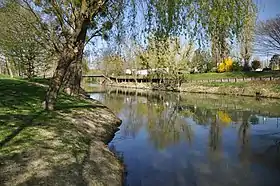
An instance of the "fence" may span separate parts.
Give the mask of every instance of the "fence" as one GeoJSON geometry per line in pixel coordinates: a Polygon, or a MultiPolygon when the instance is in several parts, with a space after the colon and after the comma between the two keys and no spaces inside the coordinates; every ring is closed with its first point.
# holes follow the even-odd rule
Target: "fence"
{"type": "Polygon", "coordinates": [[[257,80],[264,81],[270,81],[279,80],[280,78],[280,77],[252,77],[248,78],[242,77],[244,78],[229,78],[217,79],[213,79],[197,80],[185,80],[184,82],[198,83],[209,82],[242,82],[257,81],[257,80]]]}
{"type": "MultiPolygon", "coordinates": [[[[231,78],[213,79],[203,79],[199,80],[185,79],[181,82],[186,83],[197,83],[216,82],[240,82],[259,81],[271,81],[280,80],[280,77],[276,77],[270,76],[272,77],[251,77],[235,78],[231,78]]],[[[115,77],[97,76],[83,76],[86,77],[92,78],[101,77],[107,79],[109,79],[118,83],[127,82],[148,83],[146,82],[159,82],[163,79],[151,78],[146,78],[140,77],[142,78],[136,77],[137,78],[131,77],[115,77]]],[[[167,79],[166,79],[164,80],[169,80],[167,79]]]]}

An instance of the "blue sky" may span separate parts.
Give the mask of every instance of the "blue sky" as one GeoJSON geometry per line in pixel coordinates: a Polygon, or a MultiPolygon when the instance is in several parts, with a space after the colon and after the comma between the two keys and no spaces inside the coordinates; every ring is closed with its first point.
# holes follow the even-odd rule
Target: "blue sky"
{"type": "Polygon", "coordinates": [[[261,20],[266,20],[274,17],[278,14],[280,14],[280,0],[255,0],[259,8],[259,12],[258,19],[261,20]]]}
{"type": "MultiPolygon", "coordinates": [[[[258,20],[262,20],[261,21],[273,18],[278,15],[280,15],[280,0],[254,0],[256,3],[259,9],[258,16],[258,20]]],[[[253,58],[256,57],[260,58],[264,63],[268,63],[269,60],[273,54],[274,53],[269,53],[266,55],[259,55],[256,53],[254,53],[253,56],[253,58]]]]}

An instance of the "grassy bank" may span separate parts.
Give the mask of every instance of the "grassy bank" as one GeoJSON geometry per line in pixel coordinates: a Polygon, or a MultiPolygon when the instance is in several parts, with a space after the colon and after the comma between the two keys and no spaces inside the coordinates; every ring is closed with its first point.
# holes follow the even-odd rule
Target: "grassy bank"
{"type": "Polygon", "coordinates": [[[98,102],[76,97],[71,97],[64,94],[61,94],[58,100],[56,111],[47,112],[42,109],[42,103],[46,89],[46,85],[17,79],[11,79],[2,77],[0,80],[0,142],[0,181],[1,185],[121,185],[122,181],[122,167],[116,157],[110,152],[105,144],[109,141],[121,122],[109,109],[98,102]]]}
{"type": "Polygon", "coordinates": [[[257,96],[269,98],[280,98],[280,81],[252,81],[248,82],[220,82],[198,83],[186,83],[182,85],[181,90],[181,91],[195,93],[205,93],[216,94],[231,95],[252,96],[257,96]]]}
{"type": "Polygon", "coordinates": [[[216,73],[206,73],[192,74],[186,75],[187,80],[202,80],[215,79],[219,79],[236,78],[255,78],[264,77],[262,78],[269,77],[280,77],[280,73],[279,71],[263,72],[245,72],[239,71],[241,72],[234,72],[216,73]]]}
{"type": "MultiPolygon", "coordinates": [[[[218,94],[225,95],[230,95],[249,96],[253,97],[257,96],[267,98],[280,98],[280,80],[266,81],[262,81],[258,81],[240,82],[214,82],[192,83],[183,83],[179,90],[180,92],[199,93],[218,94]]],[[[153,89],[153,87],[157,87],[157,85],[154,86],[149,83],[134,83],[130,82],[128,83],[124,83],[112,84],[111,86],[127,88],[148,89],[153,89]]],[[[90,88],[87,89],[90,91],[90,88]]]]}

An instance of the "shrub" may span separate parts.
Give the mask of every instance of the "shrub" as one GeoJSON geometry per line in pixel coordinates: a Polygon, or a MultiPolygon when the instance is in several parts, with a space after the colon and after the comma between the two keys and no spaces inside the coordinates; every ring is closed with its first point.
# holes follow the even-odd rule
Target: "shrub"
{"type": "Polygon", "coordinates": [[[232,70],[235,71],[242,71],[243,67],[241,66],[239,62],[235,61],[233,63],[232,70]]]}
{"type": "Polygon", "coordinates": [[[231,58],[226,58],[223,62],[218,65],[218,72],[229,72],[233,70],[233,62],[231,58]]]}
{"type": "MultiPolygon", "coordinates": [[[[204,72],[209,72],[213,71],[214,66],[213,62],[209,61],[206,65],[206,71],[204,72]]],[[[216,72],[216,69],[214,69],[215,71],[213,72],[216,72]]]]}
{"type": "Polygon", "coordinates": [[[255,70],[261,67],[261,62],[258,60],[253,60],[252,63],[252,68],[255,70]]]}
{"type": "Polygon", "coordinates": [[[219,73],[224,72],[225,72],[225,64],[224,63],[220,63],[218,66],[218,72],[221,72],[219,73]]]}

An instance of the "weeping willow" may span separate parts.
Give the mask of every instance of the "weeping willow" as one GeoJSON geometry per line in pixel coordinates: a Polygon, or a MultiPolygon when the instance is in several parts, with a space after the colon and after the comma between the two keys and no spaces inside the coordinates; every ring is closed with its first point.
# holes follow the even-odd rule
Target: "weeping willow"
{"type": "MultiPolygon", "coordinates": [[[[53,50],[58,57],[57,62],[57,66],[50,84],[46,97],[46,109],[52,109],[60,89],[65,82],[69,82],[74,93],[79,93],[80,88],[83,51],[88,43],[96,41],[94,38],[100,37],[107,40],[110,39],[114,42],[117,49],[121,47],[118,43],[123,42],[125,37],[131,37],[141,41],[146,41],[151,34],[160,40],[183,35],[187,37],[195,38],[199,44],[207,43],[208,38],[216,38],[218,45],[226,48],[224,44],[227,39],[232,40],[239,34],[244,24],[244,19],[247,14],[247,6],[255,6],[252,0],[241,1],[233,0],[128,0],[58,0],[54,1],[44,0],[12,0],[6,2],[14,2],[19,4],[25,9],[31,12],[37,22],[33,27],[37,29],[38,33],[35,37],[40,39],[49,50],[53,50]]],[[[3,1],[3,7],[6,1],[3,1]]]]}

